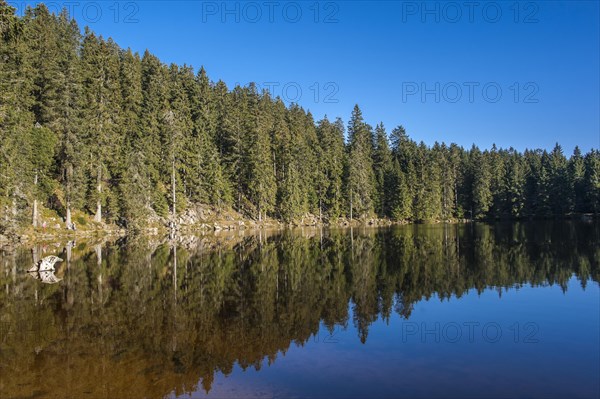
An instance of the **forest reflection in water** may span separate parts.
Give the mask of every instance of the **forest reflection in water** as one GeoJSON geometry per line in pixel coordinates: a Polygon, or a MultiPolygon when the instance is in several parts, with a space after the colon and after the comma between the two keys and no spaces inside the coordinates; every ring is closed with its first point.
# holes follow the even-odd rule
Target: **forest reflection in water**
{"type": "Polygon", "coordinates": [[[161,242],[142,237],[122,239],[116,242],[61,244],[0,250],[0,397],[107,397],[156,398],[199,391],[210,392],[216,373],[229,375],[235,367],[260,369],[277,362],[292,347],[305,345],[323,329],[329,330],[356,328],[356,342],[368,343],[370,326],[378,319],[388,320],[395,315],[409,321],[415,304],[435,297],[440,299],[459,298],[471,290],[481,292],[493,288],[500,293],[529,284],[535,286],[558,285],[565,290],[574,275],[583,286],[600,282],[600,223],[540,222],[533,223],[405,226],[381,229],[297,230],[247,235],[208,235],[161,242]],[[58,283],[47,286],[24,273],[38,258],[54,254],[64,259],[56,271],[58,283]]]}

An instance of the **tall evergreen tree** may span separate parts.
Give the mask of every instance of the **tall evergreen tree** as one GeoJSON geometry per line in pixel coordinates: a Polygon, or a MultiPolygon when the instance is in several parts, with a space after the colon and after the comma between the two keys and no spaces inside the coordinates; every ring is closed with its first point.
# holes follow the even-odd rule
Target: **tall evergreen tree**
{"type": "Polygon", "coordinates": [[[571,192],[568,171],[568,163],[566,158],[563,154],[561,146],[557,143],[552,151],[549,155],[549,180],[550,204],[553,215],[563,215],[568,213],[572,209],[571,198],[571,192]]]}
{"type": "Polygon", "coordinates": [[[526,181],[525,166],[523,161],[518,153],[513,149],[509,150],[508,160],[505,164],[505,168],[503,181],[502,192],[504,193],[503,202],[501,209],[501,216],[508,216],[517,218],[522,217],[525,205],[525,189],[526,181]]]}
{"type": "Polygon", "coordinates": [[[318,122],[317,131],[320,152],[318,159],[320,170],[320,176],[318,181],[320,206],[331,218],[336,218],[340,216],[343,209],[343,200],[342,189],[345,158],[344,139],[344,129],[343,122],[339,118],[332,124],[326,117],[318,122]]]}
{"type": "Polygon", "coordinates": [[[119,173],[119,192],[122,223],[134,229],[139,229],[143,219],[150,215],[151,203],[147,193],[151,191],[150,178],[148,173],[146,156],[144,150],[144,137],[140,117],[142,113],[143,100],[142,87],[142,65],[140,57],[129,49],[121,53],[120,72],[120,81],[122,105],[121,129],[124,139],[120,154],[122,160],[119,173]]]}
{"type": "Polygon", "coordinates": [[[23,20],[16,17],[14,8],[8,5],[5,1],[1,0],[0,5],[0,218],[0,232],[7,228],[16,228],[18,213],[18,198],[24,198],[24,182],[19,177],[22,165],[20,158],[24,155],[22,151],[26,147],[23,140],[34,123],[34,116],[29,110],[33,103],[33,97],[29,94],[32,90],[33,83],[27,72],[28,68],[27,62],[28,58],[24,56],[23,46],[26,42],[22,34],[25,28],[23,20]]]}
{"type": "Polygon", "coordinates": [[[390,149],[386,131],[382,122],[376,126],[375,133],[375,143],[373,155],[373,165],[375,177],[375,194],[376,212],[381,217],[388,217],[391,215],[390,208],[390,203],[389,199],[391,194],[392,168],[393,168],[392,159],[392,154],[390,149]]]}
{"type": "Polygon", "coordinates": [[[576,212],[579,213],[584,211],[585,203],[585,188],[584,184],[585,170],[585,163],[581,151],[578,146],[576,146],[568,164],[568,172],[570,195],[570,201],[572,205],[572,209],[576,212]]]}
{"type": "Polygon", "coordinates": [[[248,161],[248,192],[250,199],[256,208],[257,216],[259,223],[267,213],[273,211],[276,197],[276,184],[273,166],[270,136],[270,132],[273,125],[273,121],[270,112],[270,97],[266,92],[260,97],[255,88],[251,87],[249,98],[249,113],[250,118],[249,122],[248,153],[247,157],[248,161]]]}
{"type": "Polygon", "coordinates": [[[488,213],[493,202],[492,183],[492,174],[489,163],[489,154],[486,150],[482,153],[475,146],[472,151],[474,171],[473,184],[473,206],[472,210],[474,218],[479,219],[489,217],[488,213]]]}
{"type": "Polygon", "coordinates": [[[102,37],[97,37],[87,28],[81,49],[82,87],[83,97],[86,105],[82,112],[83,129],[86,145],[90,153],[90,158],[86,166],[89,172],[90,188],[88,193],[90,201],[90,210],[95,206],[95,214],[94,219],[97,223],[102,221],[103,211],[102,207],[107,204],[107,200],[111,194],[111,171],[117,168],[116,161],[110,154],[117,153],[117,149],[121,148],[123,136],[120,132],[120,116],[119,57],[118,49],[112,40],[105,41],[102,37]]]}
{"type": "Polygon", "coordinates": [[[355,105],[348,127],[349,144],[348,145],[348,193],[349,216],[352,220],[355,216],[361,217],[370,215],[373,211],[373,197],[375,181],[372,163],[372,155],[373,151],[372,136],[369,126],[364,122],[360,108],[355,105]]]}
{"type": "Polygon", "coordinates": [[[168,105],[166,88],[168,79],[165,66],[147,50],[142,59],[142,109],[140,117],[140,123],[143,134],[140,146],[145,157],[146,172],[149,178],[148,184],[151,188],[151,201],[153,210],[159,215],[164,217],[169,215],[169,203],[167,199],[170,192],[161,179],[161,175],[169,174],[168,157],[161,142],[161,131],[164,118],[168,109],[168,105]]]}
{"type": "Polygon", "coordinates": [[[586,212],[598,214],[600,211],[600,150],[591,150],[585,157],[585,169],[583,185],[584,187],[586,200],[585,203],[585,210],[586,212]]]}

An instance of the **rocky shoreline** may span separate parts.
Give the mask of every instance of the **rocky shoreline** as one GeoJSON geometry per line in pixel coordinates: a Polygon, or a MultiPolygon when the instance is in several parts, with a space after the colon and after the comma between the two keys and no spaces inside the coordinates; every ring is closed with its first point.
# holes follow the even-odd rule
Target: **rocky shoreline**
{"type": "MultiPolygon", "coordinates": [[[[380,227],[396,225],[417,224],[412,221],[393,221],[389,219],[365,218],[351,220],[343,218],[330,219],[326,217],[321,218],[312,214],[306,214],[299,218],[288,222],[267,218],[261,221],[248,218],[239,213],[232,210],[221,211],[211,207],[200,205],[186,210],[177,216],[174,224],[167,218],[156,216],[150,217],[145,226],[134,230],[128,230],[112,224],[101,224],[89,222],[79,224],[77,230],[67,230],[61,220],[54,217],[48,217],[44,227],[35,228],[31,227],[12,233],[0,233],[0,247],[9,245],[54,240],[73,240],[109,238],[116,238],[130,235],[165,236],[183,236],[221,232],[234,232],[267,230],[272,231],[299,228],[321,228],[380,227]]],[[[452,223],[470,223],[470,219],[430,220],[427,224],[452,223]]],[[[595,219],[599,215],[573,215],[572,219],[586,221],[595,219]]]]}

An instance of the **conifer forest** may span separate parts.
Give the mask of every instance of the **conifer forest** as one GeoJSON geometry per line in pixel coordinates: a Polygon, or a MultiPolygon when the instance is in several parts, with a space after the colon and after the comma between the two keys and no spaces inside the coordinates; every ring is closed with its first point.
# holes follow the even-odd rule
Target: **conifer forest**
{"type": "Polygon", "coordinates": [[[600,153],[597,149],[584,153],[578,148],[566,155],[558,142],[552,150],[464,147],[440,142],[430,146],[414,140],[402,126],[390,127],[364,120],[360,107],[356,104],[348,121],[335,117],[316,120],[308,110],[257,89],[256,85],[229,87],[221,80],[214,81],[203,68],[197,69],[187,65],[167,65],[147,50],[143,55],[121,47],[111,39],[99,36],[86,27],[83,31],[65,11],[55,16],[42,3],[18,16],[5,0],[0,0],[0,234],[24,226],[37,225],[41,208],[55,212],[68,224],[74,211],[89,215],[95,222],[115,225],[128,229],[143,228],[151,218],[167,219],[201,203],[218,211],[229,208],[258,223],[269,218],[288,223],[310,214],[327,224],[339,220],[388,219],[392,221],[419,222],[465,219],[484,220],[567,217],[600,212],[600,153]]]}

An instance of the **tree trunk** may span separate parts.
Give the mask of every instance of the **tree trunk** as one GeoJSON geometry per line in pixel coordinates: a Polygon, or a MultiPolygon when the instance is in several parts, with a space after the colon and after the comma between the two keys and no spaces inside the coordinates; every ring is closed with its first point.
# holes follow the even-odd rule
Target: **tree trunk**
{"type": "Polygon", "coordinates": [[[176,199],[175,178],[175,159],[173,159],[172,162],[172,174],[171,178],[172,182],[172,219],[173,227],[174,227],[176,215],[176,199]]]}
{"type": "Polygon", "coordinates": [[[351,189],[350,194],[350,221],[352,221],[353,217],[353,193],[351,189]]]}
{"type": "Polygon", "coordinates": [[[17,208],[16,193],[16,189],[12,197],[12,204],[11,208],[12,218],[11,224],[13,228],[13,231],[16,231],[17,217],[17,208]]]}
{"type": "Polygon", "coordinates": [[[33,203],[33,212],[32,219],[33,217],[32,223],[34,228],[37,228],[38,226],[38,222],[37,224],[38,218],[38,202],[36,198],[33,203]]]}
{"type": "Polygon", "coordinates": [[[66,208],[66,225],[69,226],[70,226],[72,221],[71,212],[70,203],[71,202],[67,201],[66,208]]]}
{"type": "Polygon", "coordinates": [[[34,182],[36,192],[33,195],[37,197],[34,200],[33,205],[32,224],[35,229],[38,225],[38,216],[39,218],[38,211],[38,206],[37,195],[38,176],[38,172],[36,171],[34,182]]]}
{"type": "Polygon", "coordinates": [[[102,175],[102,171],[101,166],[98,166],[97,185],[97,191],[98,195],[97,204],[97,208],[96,213],[94,219],[95,222],[100,223],[102,222],[102,205],[101,201],[102,187],[101,181],[102,175]]]}
{"type": "MultiPolygon", "coordinates": [[[[458,198],[457,185],[455,180],[454,185],[454,193],[455,197],[454,200],[455,204],[455,208],[458,212],[458,198]]],[[[456,177],[456,172],[455,175],[456,177]]]]}
{"type": "Polygon", "coordinates": [[[72,220],[71,215],[71,201],[70,203],[71,195],[71,179],[73,172],[72,165],[69,165],[65,171],[66,189],[66,212],[65,221],[68,228],[71,224],[72,220]]]}
{"type": "Polygon", "coordinates": [[[322,188],[323,187],[319,186],[319,222],[322,223],[322,188]]]}
{"type": "Polygon", "coordinates": [[[319,202],[319,220],[321,224],[322,222],[322,200],[320,197],[319,202]]]}

